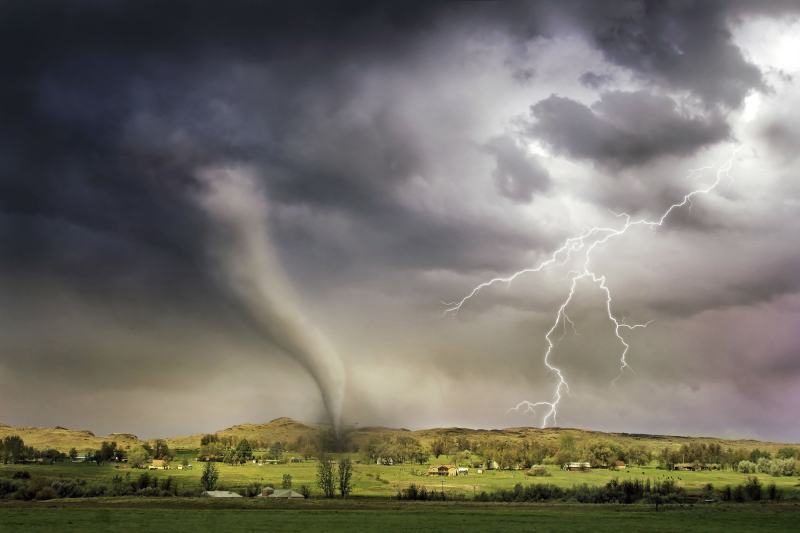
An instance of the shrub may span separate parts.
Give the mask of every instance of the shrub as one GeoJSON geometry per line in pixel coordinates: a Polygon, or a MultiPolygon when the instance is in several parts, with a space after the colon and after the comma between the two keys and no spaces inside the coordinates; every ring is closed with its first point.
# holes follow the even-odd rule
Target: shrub
{"type": "Polygon", "coordinates": [[[398,492],[397,498],[401,500],[422,500],[420,501],[432,500],[443,501],[451,498],[445,492],[432,490],[430,491],[424,486],[418,486],[412,483],[409,487],[398,492]]]}
{"type": "Polygon", "coordinates": [[[213,462],[206,462],[204,466],[203,472],[201,478],[201,486],[204,491],[208,491],[213,490],[216,488],[219,477],[216,467],[213,462]]]}
{"type": "Polygon", "coordinates": [[[759,481],[757,477],[749,477],[745,485],[744,486],[744,490],[748,499],[753,501],[757,501],[761,500],[762,496],[762,485],[759,481]]]}
{"type": "Polygon", "coordinates": [[[785,459],[774,459],[770,461],[768,473],[773,476],[792,476],[795,474],[796,462],[794,458],[787,458],[785,459]]]}
{"type": "Polygon", "coordinates": [[[533,465],[525,474],[529,476],[540,477],[548,477],[552,475],[547,469],[544,465],[533,465]]]}
{"type": "Polygon", "coordinates": [[[738,463],[737,468],[738,472],[747,474],[756,472],[757,467],[756,463],[747,460],[743,460],[738,463]]]}
{"type": "Polygon", "coordinates": [[[255,482],[249,484],[244,488],[242,492],[242,496],[249,497],[255,497],[261,494],[262,487],[261,483],[255,482]]]}
{"type": "Polygon", "coordinates": [[[781,494],[774,482],[768,485],[766,489],[766,495],[769,500],[773,501],[780,500],[781,494]]]}

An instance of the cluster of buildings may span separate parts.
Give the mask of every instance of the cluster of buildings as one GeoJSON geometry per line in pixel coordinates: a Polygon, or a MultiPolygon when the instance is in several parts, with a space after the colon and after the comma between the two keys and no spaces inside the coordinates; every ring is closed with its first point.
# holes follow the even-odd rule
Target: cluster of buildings
{"type": "MultiPolygon", "coordinates": [[[[470,469],[466,467],[458,467],[454,465],[439,465],[437,466],[432,466],[428,469],[427,474],[429,476],[451,476],[468,475],[470,469]]],[[[482,469],[478,469],[477,473],[482,473],[482,469]]]]}

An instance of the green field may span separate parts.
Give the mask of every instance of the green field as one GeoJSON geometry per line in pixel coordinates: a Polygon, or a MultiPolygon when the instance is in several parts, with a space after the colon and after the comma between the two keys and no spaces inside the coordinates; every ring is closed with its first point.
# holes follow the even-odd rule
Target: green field
{"type": "Polygon", "coordinates": [[[0,502],[0,532],[30,531],[82,531],[167,531],[172,532],[237,531],[404,531],[427,530],[460,532],[500,530],[529,531],[613,532],[626,531],[677,532],[787,531],[796,530],[800,514],[799,504],[762,504],[675,506],[656,512],[649,506],[541,504],[496,504],[405,502],[378,502],[373,500],[268,502],[261,500],[214,501],[196,498],[190,499],[119,498],[49,502],[0,502]]]}
{"type": "MultiPolygon", "coordinates": [[[[528,477],[524,471],[494,470],[478,474],[472,468],[469,475],[453,477],[431,477],[423,475],[427,467],[418,465],[383,466],[379,465],[355,464],[354,469],[354,497],[395,497],[398,491],[413,483],[454,494],[464,494],[468,498],[477,492],[511,488],[517,483],[549,483],[566,488],[579,484],[602,485],[613,478],[657,480],[671,478],[688,491],[699,491],[710,482],[716,489],[745,482],[748,476],[734,471],[698,471],[672,472],[650,467],[636,467],[621,471],[598,469],[587,472],[565,472],[554,466],[548,467],[550,477],[528,477]]],[[[236,466],[216,463],[220,473],[219,486],[225,489],[238,490],[254,482],[279,487],[284,474],[291,474],[294,488],[308,484],[314,496],[320,494],[316,484],[317,461],[260,466],[250,463],[236,466]]],[[[59,463],[52,465],[0,465],[0,476],[11,476],[14,471],[27,470],[32,476],[74,478],[103,483],[109,483],[114,475],[124,476],[129,473],[133,478],[145,471],[114,463],[99,465],[91,463],[59,463]]],[[[192,470],[149,471],[160,477],[172,476],[182,489],[198,488],[203,464],[195,461],[192,454],[177,455],[172,464],[179,465],[183,457],[190,459],[192,470]]],[[[761,474],[758,478],[765,484],[774,483],[784,492],[784,497],[800,498],[800,480],[797,476],[787,477],[773,477],[761,474]]],[[[440,461],[445,464],[449,458],[441,456],[440,461]]]]}

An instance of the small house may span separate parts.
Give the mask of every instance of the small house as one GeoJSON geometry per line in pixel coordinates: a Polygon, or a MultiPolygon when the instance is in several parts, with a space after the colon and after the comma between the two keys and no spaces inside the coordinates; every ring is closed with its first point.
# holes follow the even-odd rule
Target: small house
{"type": "Polygon", "coordinates": [[[591,470],[591,464],[588,462],[569,462],[562,465],[562,470],[569,471],[587,471],[591,470]]]}
{"type": "Polygon", "coordinates": [[[614,470],[622,470],[626,469],[626,463],[620,460],[616,460],[618,461],[614,461],[611,465],[610,468],[614,470]]]}
{"type": "Polygon", "coordinates": [[[455,476],[458,474],[457,469],[454,465],[439,465],[437,466],[433,466],[428,469],[427,475],[450,476],[455,476]]]}

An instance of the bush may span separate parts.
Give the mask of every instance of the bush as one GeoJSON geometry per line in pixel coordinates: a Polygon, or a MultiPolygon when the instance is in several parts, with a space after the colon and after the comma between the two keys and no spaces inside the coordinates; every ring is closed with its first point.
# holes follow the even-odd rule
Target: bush
{"type": "Polygon", "coordinates": [[[745,460],[741,460],[737,466],[737,470],[741,473],[749,474],[750,473],[755,473],[757,469],[756,463],[745,460]]]}
{"type": "Polygon", "coordinates": [[[398,492],[397,498],[401,500],[419,500],[423,501],[432,500],[443,501],[449,499],[447,494],[442,491],[429,490],[424,486],[418,486],[412,483],[409,487],[398,492]]]}
{"type": "Polygon", "coordinates": [[[219,477],[216,467],[213,462],[205,462],[204,469],[201,478],[201,486],[204,491],[208,491],[213,490],[216,488],[219,477]]]}
{"type": "Polygon", "coordinates": [[[260,483],[256,482],[247,485],[242,492],[242,496],[249,497],[255,497],[261,495],[262,486],[260,483]]]}
{"type": "Polygon", "coordinates": [[[752,501],[758,501],[762,499],[762,485],[759,481],[757,477],[749,477],[746,484],[744,486],[744,490],[748,499],[752,501]]]}
{"type": "Polygon", "coordinates": [[[540,477],[547,477],[551,476],[551,474],[544,465],[533,465],[525,474],[529,476],[540,477]]]}
{"type": "Polygon", "coordinates": [[[769,465],[768,473],[773,476],[794,476],[796,469],[796,461],[792,458],[787,458],[785,459],[773,459],[769,465]]]}
{"type": "Polygon", "coordinates": [[[775,483],[773,482],[768,485],[766,491],[767,500],[768,499],[772,501],[776,501],[780,499],[781,495],[775,483]]]}

